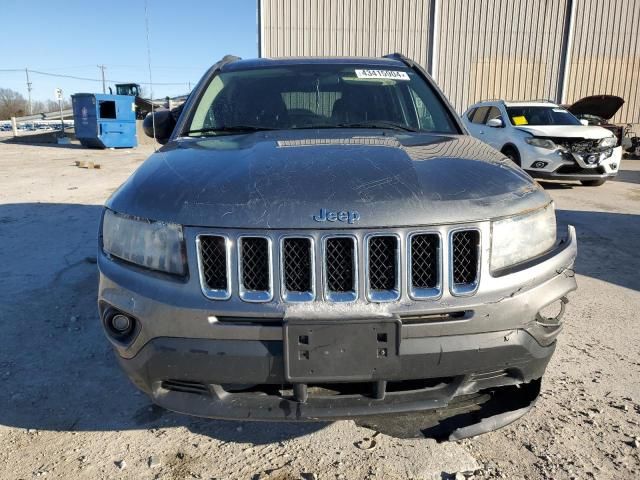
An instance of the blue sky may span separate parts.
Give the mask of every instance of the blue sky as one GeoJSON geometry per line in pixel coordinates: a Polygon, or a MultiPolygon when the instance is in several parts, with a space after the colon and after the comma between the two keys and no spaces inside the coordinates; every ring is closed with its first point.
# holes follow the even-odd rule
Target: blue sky
{"type": "MultiPolygon", "coordinates": [[[[27,68],[50,73],[100,79],[100,70],[95,66],[103,63],[106,67],[105,77],[116,82],[149,82],[144,10],[145,0],[68,0],[62,1],[40,0],[2,0],[0,7],[2,22],[0,56],[0,87],[14,89],[27,97],[25,72],[7,72],[2,70],[27,68]]],[[[152,74],[154,83],[175,83],[179,85],[153,85],[154,98],[188,92],[188,82],[195,83],[209,66],[226,54],[233,54],[246,58],[257,57],[257,0],[177,0],[148,0],[152,74]]],[[[98,82],[51,77],[32,73],[32,97],[36,100],[53,99],[55,87],[63,88],[66,97],[78,92],[101,92],[103,86],[98,82]]],[[[142,85],[148,94],[148,85],[142,85]]]]}

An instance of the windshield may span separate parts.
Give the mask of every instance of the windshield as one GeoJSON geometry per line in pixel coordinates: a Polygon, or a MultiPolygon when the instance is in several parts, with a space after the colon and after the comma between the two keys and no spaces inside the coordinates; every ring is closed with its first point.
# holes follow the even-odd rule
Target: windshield
{"type": "Polygon", "coordinates": [[[352,128],[389,128],[408,131],[421,131],[443,133],[460,133],[442,101],[426,81],[410,69],[376,70],[350,65],[331,64],[325,65],[313,64],[223,72],[213,78],[194,109],[183,135],[212,135],[266,129],[352,128]]]}
{"type": "Polygon", "coordinates": [[[573,115],[562,107],[532,106],[514,107],[506,108],[511,123],[516,126],[527,125],[581,125],[580,121],[573,115]]]}

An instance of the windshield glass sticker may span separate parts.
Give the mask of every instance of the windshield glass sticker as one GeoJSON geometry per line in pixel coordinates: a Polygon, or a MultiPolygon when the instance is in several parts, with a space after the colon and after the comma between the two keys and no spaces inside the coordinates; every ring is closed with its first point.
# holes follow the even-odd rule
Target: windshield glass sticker
{"type": "Polygon", "coordinates": [[[561,108],[552,108],[553,112],[562,113],[566,113],[567,111],[565,109],[561,108]]]}
{"type": "Polygon", "coordinates": [[[514,125],[518,126],[521,125],[526,125],[529,123],[524,115],[521,116],[516,116],[512,117],[512,118],[514,125]]]}
{"type": "Polygon", "coordinates": [[[355,71],[357,78],[376,79],[383,79],[402,80],[406,81],[410,80],[409,76],[406,72],[400,71],[382,70],[360,69],[356,69],[355,71]]]}

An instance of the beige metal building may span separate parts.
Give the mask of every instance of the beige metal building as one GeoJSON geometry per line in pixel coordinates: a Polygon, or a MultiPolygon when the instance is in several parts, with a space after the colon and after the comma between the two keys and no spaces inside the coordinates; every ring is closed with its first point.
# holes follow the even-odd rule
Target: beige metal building
{"type": "Polygon", "coordinates": [[[260,56],[379,56],[398,51],[421,63],[435,79],[458,111],[481,99],[502,98],[515,100],[550,99],[560,103],[570,103],[584,96],[596,94],[612,94],[622,96],[627,101],[612,121],[618,123],[640,123],[640,0],[258,0],[259,48],[260,56]]]}

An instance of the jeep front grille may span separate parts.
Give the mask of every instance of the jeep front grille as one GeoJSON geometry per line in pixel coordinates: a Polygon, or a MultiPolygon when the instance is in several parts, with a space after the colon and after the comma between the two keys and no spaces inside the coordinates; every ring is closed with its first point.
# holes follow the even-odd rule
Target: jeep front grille
{"type": "Polygon", "coordinates": [[[221,236],[208,235],[198,236],[198,249],[201,277],[201,284],[204,292],[207,297],[215,299],[226,299],[230,297],[229,278],[229,260],[227,242],[226,238],[221,236]]]}
{"type": "Polygon", "coordinates": [[[299,238],[287,237],[282,240],[281,248],[282,264],[281,271],[283,295],[284,299],[288,301],[312,301],[315,297],[314,253],[313,246],[313,242],[311,238],[299,238]]]}
{"type": "Polygon", "coordinates": [[[368,238],[367,261],[367,295],[369,300],[374,301],[390,301],[397,300],[400,295],[399,272],[400,268],[399,241],[398,237],[385,235],[376,235],[368,238]]]}
{"type": "Polygon", "coordinates": [[[256,237],[248,236],[239,238],[239,250],[240,268],[239,272],[240,294],[243,299],[247,301],[269,301],[272,297],[271,264],[271,255],[270,240],[266,237],[256,237]]]}
{"type": "Polygon", "coordinates": [[[410,296],[415,299],[419,299],[430,298],[439,296],[441,289],[440,272],[441,274],[440,253],[440,235],[436,233],[415,233],[410,236],[409,245],[410,296]]]}
{"type": "Polygon", "coordinates": [[[324,271],[326,296],[328,300],[337,301],[352,301],[357,299],[357,268],[356,245],[355,237],[332,237],[325,240],[324,271]]]}
{"type": "Polygon", "coordinates": [[[452,284],[451,289],[453,294],[463,295],[473,293],[477,289],[479,269],[479,250],[480,234],[478,230],[458,230],[453,233],[451,237],[451,256],[452,284]]]}
{"type": "Polygon", "coordinates": [[[455,296],[475,294],[480,282],[481,227],[442,226],[423,230],[397,229],[390,231],[358,231],[327,233],[320,231],[268,231],[247,233],[228,231],[222,234],[216,232],[199,234],[196,239],[201,289],[206,297],[215,300],[226,300],[235,295],[247,302],[271,302],[277,294],[277,301],[290,302],[349,302],[361,300],[377,303],[411,299],[416,301],[437,299],[446,294],[444,286],[448,286],[447,292],[455,296]]]}

